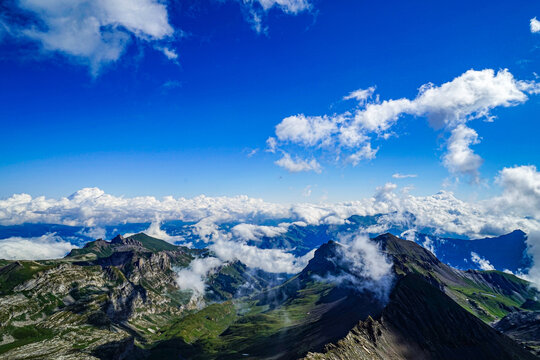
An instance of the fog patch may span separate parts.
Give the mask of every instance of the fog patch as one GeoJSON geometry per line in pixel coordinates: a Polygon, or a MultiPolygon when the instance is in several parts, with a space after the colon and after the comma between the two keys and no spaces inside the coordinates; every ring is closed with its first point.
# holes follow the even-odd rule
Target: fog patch
{"type": "Polygon", "coordinates": [[[207,257],[205,258],[197,258],[192,261],[191,262],[188,267],[181,269],[177,272],[176,280],[180,290],[192,291],[192,298],[199,298],[204,295],[206,286],[205,281],[208,275],[224,263],[220,259],[213,257],[207,257]]]}
{"type": "Polygon", "coordinates": [[[336,258],[331,260],[336,262],[340,271],[338,274],[329,274],[323,277],[318,277],[317,280],[328,281],[343,286],[351,287],[360,292],[368,291],[374,294],[377,298],[383,302],[387,302],[394,283],[394,275],[392,270],[393,262],[386,254],[384,254],[378,243],[374,242],[366,235],[342,237],[337,249],[336,258]]]}
{"type": "Polygon", "coordinates": [[[241,242],[228,240],[224,239],[220,239],[215,242],[208,248],[216,254],[216,256],[224,261],[232,261],[237,260],[245,264],[247,267],[259,269],[271,273],[284,273],[293,274],[301,271],[313,257],[315,249],[300,257],[296,257],[292,254],[280,249],[261,249],[255,246],[251,246],[241,242]]]}

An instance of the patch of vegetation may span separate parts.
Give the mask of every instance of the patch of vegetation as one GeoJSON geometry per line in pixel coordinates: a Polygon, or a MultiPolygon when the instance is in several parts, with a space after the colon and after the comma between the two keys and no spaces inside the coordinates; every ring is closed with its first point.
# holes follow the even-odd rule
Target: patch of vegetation
{"type": "Polygon", "coordinates": [[[15,348],[29,344],[50,339],[54,336],[54,332],[50,329],[37,327],[32,325],[28,325],[30,326],[18,327],[9,326],[5,330],[16,340],[8,344],[0,345],[0,354],[4,353],[15,348]]]}
{"type": "Polygon", "coordinates": [[[131,236],[128,238],[138,241],[142,243],[144,247],[152,251],[173,251],[178,250],[178,247],[167,242],[147,235],[143,233],[139,233],[131,236]]]}
{"type": "Polygon", "coordinates": [[[12,294],[15,287],[31,279],[36,273],[52,268],[54,265],[45,266],[33,261],[17,261],[0,268],[0,296],[12,294]]]}
{"type": "Polygon", "coordinates": [[[214,338],[218,336],[236,319],[236,310],[234,304],[230,302],[212,304],[201,310],[193,314],[188,315],[172,325],[161,334],[161,338],[168,339],[178,337],[182,338],[187,343],[192,343],[197,340],[203,338],[214,338]]]}

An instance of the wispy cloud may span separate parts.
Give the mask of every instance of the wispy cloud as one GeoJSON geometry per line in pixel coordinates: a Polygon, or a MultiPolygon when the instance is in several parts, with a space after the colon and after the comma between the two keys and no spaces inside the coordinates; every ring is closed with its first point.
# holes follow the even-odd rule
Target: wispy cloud
{"type": "Polygon", "coordinates": [[[408,174],[394,173],[392,176],[393,178],[398,179],[412,178],[416,178],[417,176],[417,174],[408,174]]]}

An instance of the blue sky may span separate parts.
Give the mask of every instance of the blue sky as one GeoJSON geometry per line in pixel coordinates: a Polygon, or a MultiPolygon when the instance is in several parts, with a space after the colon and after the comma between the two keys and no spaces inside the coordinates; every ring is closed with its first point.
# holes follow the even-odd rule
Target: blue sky
{"type": "Polygon", "coordinates": [[[539,72],[540,33],[531,32],[531,19],[540,15],[540,3],[533,1],[456,1],[448,3],[421,1],[402,2],[328,1],[285,1],[281,4],[305,4],[305,9],[275,6],[266,10],[255,1],[249,6],[233,0],[181,1],[164,3],[166,17],[161,28],[147,27],[153,17],[142,18],[143,25],[111,25],[125,44],[117,59],[92,65],[97,53],[75,56],[70,51],[47,48],[44,36],[28,35],[28,19],[43,21],[49,9],[36,10],[31,1],[8,1],[0,21],[0,120],[3,126],[0,147],[0,198],[23,192],[33,195],[64,196],[84,187],[98,187],[114,195],[194,196],[202,193],[210,196],[243,194],[279,202],[357,199],[372,194],[375,188],[389,181],[412,186],[415,195],[430,195],[445,187],[466,198],[483,197],[495,192],[494,177],[506,166],[537,165],[540,97],[534,93],[535,72],[539,72]],[[375,157],[357,162],[335,161],[333,151],[284,142],[282,149],[293,158],[315,159],[323,169],[319,173],[312,171],[291,172],[275,164],[284,154],[267,152],[266,140],[275,134],[275,127],[286,117],[301,114],[312,116],[340,114],[356,109],[356,104],[342,98],[354,90],[375,86],[380,101],[401,98],[414,99],[423,83],[439,86],[461,76],[469,70],[507,69],[516,81],[529,81],[528,99],[513,106],[495,106],[489,113],[497,117],[492,123],[480,118],[466,122],[478,135],[479,143],[470,146],[483,161],[474,180],[468,173],[452,172],[443,162],[454,125],[435,131],[423,115],[404,114],[392,127],[390,138],[383,140],[381,132],[372,137],[371,146],[378,149],[375,157]],[[418,175],[413,178],[393,179],[395,173],[418,175]],[[253,13],[260,17],[261,32],[254,27],[253,13]],[[164,55],[164,47],[178,55],[174,60],[164,55]]]}

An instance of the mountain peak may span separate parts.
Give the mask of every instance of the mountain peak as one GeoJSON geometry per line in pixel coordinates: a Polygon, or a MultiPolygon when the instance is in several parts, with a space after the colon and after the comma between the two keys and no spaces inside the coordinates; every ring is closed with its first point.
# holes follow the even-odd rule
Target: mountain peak
{"type": "Polygon", "coordinates": [[[119,234],[111,240],[111,243],[114,244],[123,244],[124,242],[124,237],[120,234],[119,234]]]}

